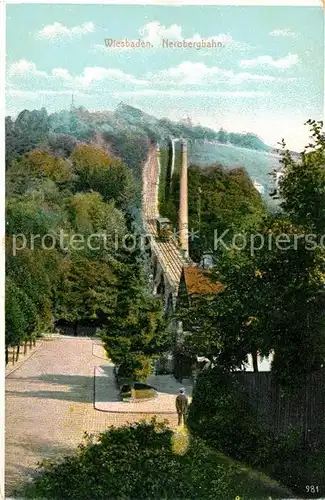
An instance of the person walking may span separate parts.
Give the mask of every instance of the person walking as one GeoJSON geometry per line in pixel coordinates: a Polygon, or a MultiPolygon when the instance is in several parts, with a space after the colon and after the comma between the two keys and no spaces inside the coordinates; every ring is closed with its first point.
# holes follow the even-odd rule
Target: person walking
{"type": "Polygon", "coordinates": [[[180,426],[182,422],[182,419],[184,424],[186,423],[187,412],[188,408],[188,398],[186,394],[185,393],[185,389],[181,388],[179,391],[179,393],[176,398],[176,408],[178,416],[178,426],[180,426]]]}

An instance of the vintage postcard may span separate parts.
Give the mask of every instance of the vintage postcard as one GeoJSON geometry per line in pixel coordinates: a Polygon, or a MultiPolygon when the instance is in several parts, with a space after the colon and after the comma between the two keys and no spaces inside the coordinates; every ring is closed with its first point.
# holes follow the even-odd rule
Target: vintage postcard
{"type": "Polygon", "coordinates": [[[142,3],[1,3],[5,66],[5,255],[6,259],[4,361],[6,401],[5,430],[5,498],[100,500],[164,500],[325,498],[325,171],[324,94],[324,10],[321,2],[208,3],[171,1],[142,3]]]}

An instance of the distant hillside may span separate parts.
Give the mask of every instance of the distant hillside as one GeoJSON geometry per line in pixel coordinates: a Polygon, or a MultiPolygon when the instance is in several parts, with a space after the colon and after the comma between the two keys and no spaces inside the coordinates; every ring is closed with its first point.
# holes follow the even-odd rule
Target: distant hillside
{"type": "Polygon", "coordinates": [[[145,157],[150,143],[161,142],[170,137],[182,137],[191,143],[197,141],[225,143],[260,151],[268,151],[272,150],[257,135],[250,133],[232,133],[221,129],[217,132],[206,127],[195,126],[190,123],[174,122],[166,118],[159,119],[131,106],[121,102],[114,111],[105,111],[91,112],[82,107],[71,110],[63,110],[49,115],[44,107],[40,110],[23,110],[14,121],[11,117],[6,117],[6,166],[16,157],[47,142],[55,142],[58,136],[66,136],[65,142],[69,142],[68,138],[84,142],[94,142],[107,145],[107,149],[128,163],[131,169],[137,166],[145,157]],[[132,146],[135,143],[140,144],[141,155],[132,156],[132,146]],[[124,150],[127,141],[127,152],[124,150]]]}

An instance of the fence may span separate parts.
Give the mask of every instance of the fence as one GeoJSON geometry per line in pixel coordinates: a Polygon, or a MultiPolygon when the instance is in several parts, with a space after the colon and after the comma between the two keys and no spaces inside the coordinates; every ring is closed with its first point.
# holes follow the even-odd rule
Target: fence
{"type": "Polygon", "coordinates": [[[298,428],[305,441],[311,443],[316,443],[325,445],[325,371],[324,369],[308,375],[303,386],[297,389],[294,394],[286,394],[276,382],[270,371],[257,373],[252,372],[238,373],[235,374],[236,379],[245,387],[250,398],[256,407],[259,414],[268,427],[277,435],[288,430],[292,426],[298,428]]]}

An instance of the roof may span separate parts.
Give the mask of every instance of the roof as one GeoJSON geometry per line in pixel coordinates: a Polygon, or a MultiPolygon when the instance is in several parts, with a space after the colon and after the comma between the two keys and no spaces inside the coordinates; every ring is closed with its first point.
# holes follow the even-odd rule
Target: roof
{"type": "Polygon", "coordinates": [[[210,277],[199,268],[195,266],[191,266],[187,267],[184,267],[183,270],[186,287],[189,294],[213,294],[221,292],[224,288],[222,284],[219,282],[212,281],[210,277]]]}

